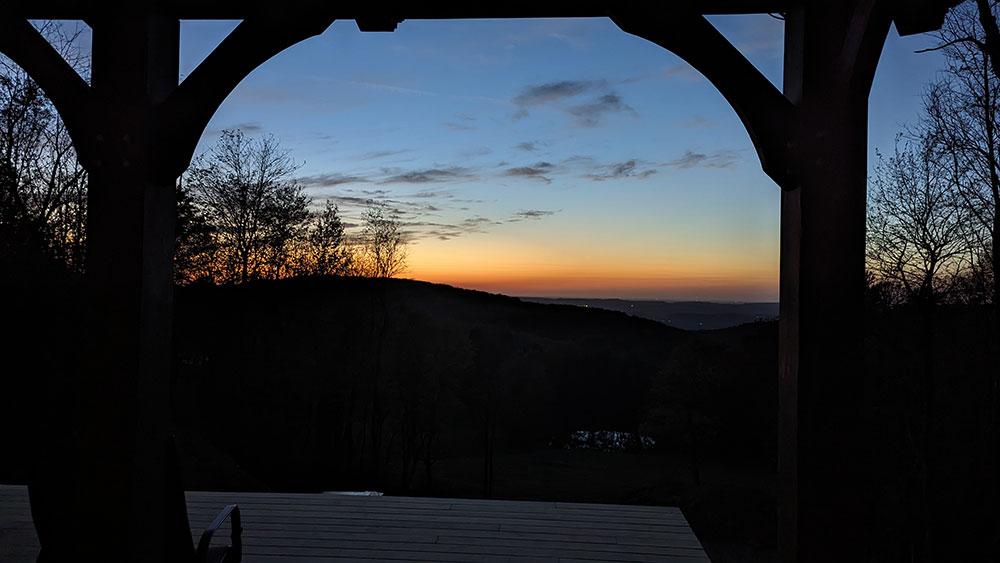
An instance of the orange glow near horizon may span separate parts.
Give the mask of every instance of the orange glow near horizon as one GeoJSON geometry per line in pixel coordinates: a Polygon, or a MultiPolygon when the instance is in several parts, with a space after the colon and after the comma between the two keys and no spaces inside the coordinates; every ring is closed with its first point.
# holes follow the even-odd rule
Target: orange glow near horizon
{"type": "Polygon", "coordinates": [[[543,244],[513,246],[503,241],[478,239],[474,244],[469,241],[424,242],[411,249],[408,269],[401,277],[517,296],[727,301],[777,301],[778,276],[777,257],[730,254],[726,256],[675,253],[671,256],[617,252],[613,249],[590,248],[586,251],[543,244]]]}

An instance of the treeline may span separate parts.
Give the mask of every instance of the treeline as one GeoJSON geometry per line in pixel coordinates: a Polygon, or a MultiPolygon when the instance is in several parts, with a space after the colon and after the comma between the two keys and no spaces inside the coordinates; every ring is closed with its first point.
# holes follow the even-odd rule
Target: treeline
{"type": "Polygon", "coordinates": [[[196,282],[243,283],[253,280],[322,275],[393,277],[405,270],[406,250],[399,217],[385,202],[370,201],[362,217],[362,231],[353,237],[347,234],[337,206],[327,199],[321,209],[313,209],[313,201],[294,178],[296,166],[289,152],[282,149],[273,136],[249,139],[241,130],[224,130],[216,145],[195,159],[177,185],[177,216],[175,246],[175,281],[180,284],[196,282]]]}

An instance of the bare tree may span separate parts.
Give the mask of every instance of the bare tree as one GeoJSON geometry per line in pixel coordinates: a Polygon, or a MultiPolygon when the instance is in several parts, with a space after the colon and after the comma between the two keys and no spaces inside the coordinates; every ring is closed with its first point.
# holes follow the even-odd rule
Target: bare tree
{"type": "Polygon", "coordinates": [[[215,239],[218,246],[217,264],[220,280],[239,283],[258,278],[276,278],[285,276],[289,267],[289,247],[301,235],[307,219],[310,200],[291,176],[297,168],[287,150],[283,150],[273,136],[249,140],[241,130],[224,130],[218,144],[193,162],[188,181],[195,201],[204,212],[209,223],[215,230],[215,239]]]}
{"type": "MultiPolygon", "coordinates": [[[[1000,48],[996,43],[996,3],[978,2],[958,6],[952,10],[937,36],[940,41],[938,49],[945,55],[946,67],[937,82],[930,86],[925,95],[925,117],[921,127],[922,133],[934,144],[934,149],[947,158],[953,186],[978,229],[968,234],[977,244],[969,259],[980,274],[993,271],[1000,249],[994,242],[1000,225],[1000,129],[1000,79],[991,52],[1000,48]],[[990,248],[988,256],[981,253],[984,248],[990,248]]],[[[989,280],[991,299],[995,304],[1000,293],[1000,281],[995,276],[989,280]]]]}
{"type": "MultiPolygon", "coordinates": [[[[25,71],[5,57],[0,56],[0,226],[5,244],[21,243],[39,247],[77,271],[83,270],[86,223],[87,177],[79,162],[66,129],[50,100],[25,71]]],[[[89,60],[80,48],[78,39],[84,28],[81,24],[73,28],[54,22],[45,22],[37,25],[40,31],[75,69],[86,77],[89,71],[89,60]]]]}
{"type": "Polygon", "coordinates": [[[897,145],[893,156],[886,158],[881,155],[869,183],[869,204],[867,224],[867,264],[875,283],[886,282],[901,287],[906,301],[921,304],[934,304],[948,297],[956,286],[957,281],[968,271],[970,251],[968,211],[953,188],[950,168],[928,143],[919,142],[918,146],[908,145],[901,150],[897,145]]]}
{"type": "Polygon", "coordinates": [[[403,237],[400,226],[400,219],[397,213],[391,211],[385,202],[369,201],[368,207],[362,216],[364,223],[362,234],[360,264],[360,271],[363,276],[377,278],[392,278],[406,270],[406,242],[403,237]]]}

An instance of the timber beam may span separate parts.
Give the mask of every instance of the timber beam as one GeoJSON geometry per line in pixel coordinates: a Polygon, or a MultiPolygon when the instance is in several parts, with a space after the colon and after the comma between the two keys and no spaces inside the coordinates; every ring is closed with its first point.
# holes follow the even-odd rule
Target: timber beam
{"type": "MultiPolygon", "coordinates": [[[[570,3],[541,0],[515,0],[507,2],[456,3],[443,0],[428,1],[417,3],[392,0],[375,4],[337,2],[330,0],[287,0],[281,3],[282,10],[288,13],[320,13],[331,19],[443,19],[604,17],[621,4],[604,0],[582,0],[570,3]]],[[[237,20],[274,13],[275,4],[267,0],[162,0],[153,3],[159,11],[179,19],[218,19],[237,20]]],[[[105,0],[38,0],[4,8],[10,14],[30,19],[85,19],[95,14],[113,10],[132,3],[109,2],[105,0]]],[[[743,14],[783,12],[793,4],[793,0],[666,0],[658,4],[658,11],[689,10],[704,14],[743,14]]],[[[633,0],[632,5],[639,7],[647,3],[633,0]]]]}

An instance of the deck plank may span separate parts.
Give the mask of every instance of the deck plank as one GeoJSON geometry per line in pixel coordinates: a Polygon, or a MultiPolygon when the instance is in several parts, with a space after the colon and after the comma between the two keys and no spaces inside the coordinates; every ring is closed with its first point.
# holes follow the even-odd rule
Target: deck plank
{"type": "MultiPolygon", "coordinates": [[[[194,540],[225,504],[239,503],[243,518],[245,563],[314,563],[349,560],[376,561],[548,562],[552,563],[609,561],[699,563],[710,561],[679,510],[671,507],[399,497],[370,497],[327,494],[192,492],[186,493],[194,540]]],[[[0,562],[32,563],[38,551],[25,487],[0,485],[0,562]]],[[[221,541],[228,536],[228,524],[217,534],[221,541]]]]}

